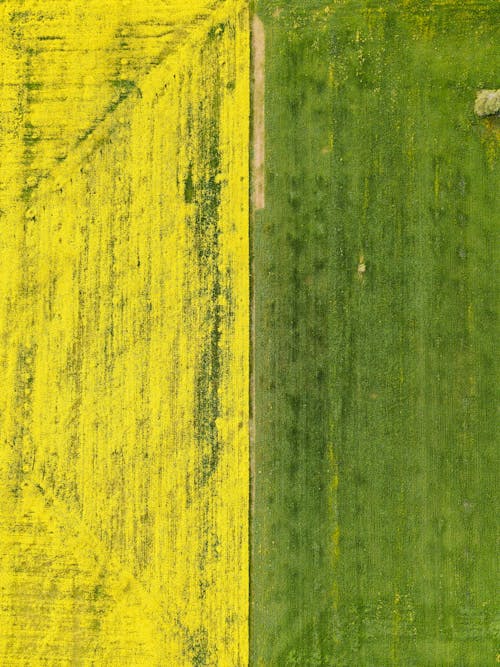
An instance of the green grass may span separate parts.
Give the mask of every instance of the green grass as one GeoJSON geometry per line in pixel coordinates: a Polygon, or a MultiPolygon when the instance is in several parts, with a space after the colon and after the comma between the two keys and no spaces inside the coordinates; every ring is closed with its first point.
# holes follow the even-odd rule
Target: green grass
{"type": "Polygon", "coordinates": [[[400,9],[387,3],[359,3],[293,2],[261,2],[256,9],[266,24],[266,209],[254,219],[255,370],[255,423],[251,629],[253,666],[482,667],[495,664],[498,648],[496,529],[498,449],[495,436],[497,306],[499,157],[498,124],[473,116],[476,88],[500,88],[500,6],[497,2],[425,4],[400,9]],[[367,272],[357,274],[363,256],[367,272]]]}

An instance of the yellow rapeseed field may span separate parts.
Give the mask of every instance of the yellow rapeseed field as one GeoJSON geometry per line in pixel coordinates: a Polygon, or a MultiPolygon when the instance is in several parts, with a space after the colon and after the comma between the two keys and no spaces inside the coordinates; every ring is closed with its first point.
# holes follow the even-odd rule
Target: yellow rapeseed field
{"type": "Polygon", "coordinates": [[[23,4],[9,0],[1,5],[1,95],[0,372],[1,474],[0,505],[0,665],[13,665],[196,665],[241,666],[248,664],[248,368],[249,348],[248,201],[249,32],[247,6],[241,0],[173,2],[27,0],[23,4]]]}

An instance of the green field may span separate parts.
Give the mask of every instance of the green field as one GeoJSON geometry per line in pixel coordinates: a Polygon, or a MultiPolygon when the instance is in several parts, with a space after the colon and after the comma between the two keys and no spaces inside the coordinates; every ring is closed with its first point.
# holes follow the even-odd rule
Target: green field
{"type": "Polygon", "coordinates": [[[498,444],[495,440],[495,408],[498,366],[495,350],[498,335],[499,121],[474,117],[476,89],[500,87],[500,5],[497,1],[432,3],[337,3],[307,0],[283,2],[260,0],[256,9],[266,26],[266,209],[254,214],[253,243],[255,434],[253,473],[251,632],[253,666],[426,667],[484,667],[495,664],[500,650],[496,545],[498,498],[498,444]]]}

